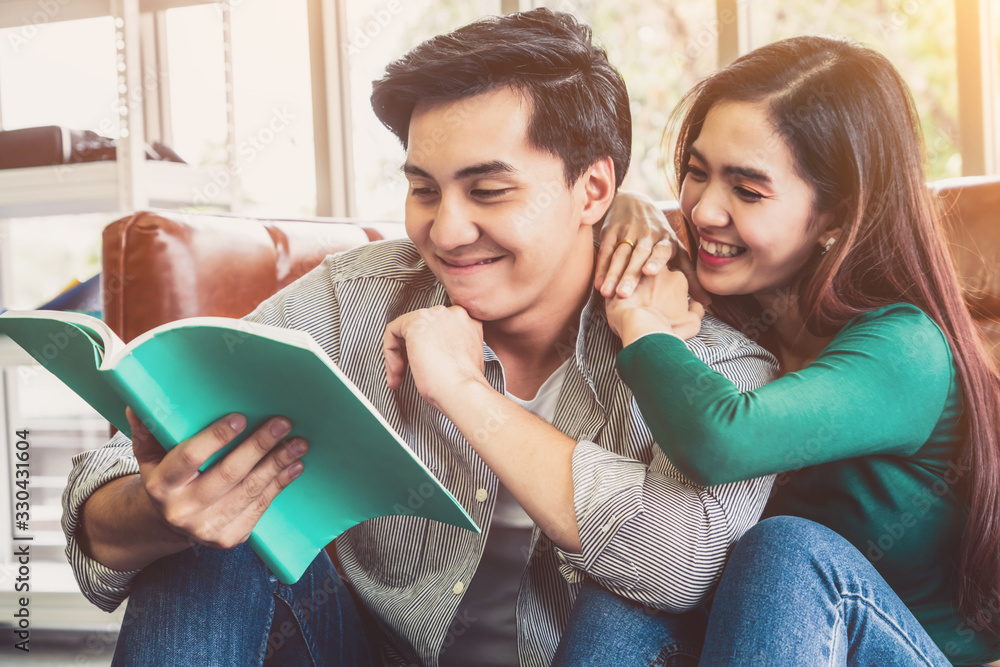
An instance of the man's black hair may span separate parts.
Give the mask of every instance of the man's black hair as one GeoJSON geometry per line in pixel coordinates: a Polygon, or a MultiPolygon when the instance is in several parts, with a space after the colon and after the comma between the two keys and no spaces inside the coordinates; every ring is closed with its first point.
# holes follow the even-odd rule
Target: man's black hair
{"type": "Polygon", "coordinates": [[[571,185],[597,160],[610,155],[615,167],[616,187],[620,186],[629,165],[631,149],[631,117],[626,87],[620,73],[609,63],[605,50],[593,44],[591,29],[568,14],[543,9],[485,18],[448,33],[425,41],[399,59],[389,64],[383,77],[373,83],[372,105],[378,118],[408,147],[408,132],[413,109],[421,101],[456,101],[507,86],[531,99],[534,107],[528,129],[528,141],[535,147],[562,158],[567,185],[571,185]]]}

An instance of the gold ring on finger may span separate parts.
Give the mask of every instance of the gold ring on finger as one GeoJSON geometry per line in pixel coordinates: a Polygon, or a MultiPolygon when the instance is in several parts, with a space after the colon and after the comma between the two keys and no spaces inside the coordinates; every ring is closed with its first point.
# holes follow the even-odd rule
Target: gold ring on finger
{"type": "Polygon", "coordinates": [[[628,239],[622,239],[616,244],[615,249],[616,250],[620,245],[624,244],[628,244],[634,251],[635,247],[635,243],[632,241],[628,239]]]}

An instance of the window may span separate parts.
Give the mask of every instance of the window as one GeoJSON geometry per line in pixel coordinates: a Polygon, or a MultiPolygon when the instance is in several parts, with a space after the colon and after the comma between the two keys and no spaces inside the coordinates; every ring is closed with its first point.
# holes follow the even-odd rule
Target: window
{"type": "MultiPolygon", "coordinates": [[[[242,187],[242,214],[264,216],[314,216],[316,212],[316,181],[306,0],[242,0],[231,4],[235,139],[235,163],[242,187]]],[[[175,150],[190,163],[217,168],[217,182],[228,182],[225,71],[222,10],[217,5],[171,9],[167,11],[168,67],[175,150]]],[[[220,192],[214,189],[205,193],[211,206],[211,194],[220,192]]]]}
{"type": "Polygon", "coordinates": [[[928,155],[930,178],[935,179],[962,175],[962,163],[959,148],[958,91],[956,80],[956,28],[954,6],[949,2],[922,0],[899,0],[875,3],[863,0],[752,0],[750,12],[751,48],[796,35],[823,34],[846,36],[873,48],[885,55],[900,72],[912,91],[923,128],[928,155]]]}
{"type": "MultiPolygon", "coordinates": [[[[212,6],[175,8],[166,11],[167,62],[163,71],[169,72],[166,84],[169,88],[169,110],[172,129],[171,146],[189,164],[205,166],[217,165],[224,170],[227,160],[226,90],[225,81],[222,16],[219,10],[212,6]]],[[[146,99],[147,104],[155,101],[146,99]]]]}
{"type": "Polygon", "coordinates": [[[549,0],[536,5],[572,13],[593,28],[595,40],[606,48],[611,63],[620,69],[630,95],[633,126],[632,162],[622,187],[646,193],[656,199],[673,199],[677,194],[672,190],[673,168],[661,144],[670,114],[688,89],[717,67],[718,31],[713,3],[692,3],[679,0],[651,3],[640,0],[549,0]]]}

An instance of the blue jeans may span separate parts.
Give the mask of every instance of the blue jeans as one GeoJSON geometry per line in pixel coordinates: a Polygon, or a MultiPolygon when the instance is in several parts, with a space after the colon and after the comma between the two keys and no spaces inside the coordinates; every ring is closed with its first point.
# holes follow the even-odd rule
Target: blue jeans
{"type": "Polygon", "coordinates": [[[674,614],[651,609],[619,597],[588,580],[583,586],[572,609],[567,627],[562,637],[552,667],[693,667],[697,666],[708,613],[702,608],[683,614],[674,614]]]}
{"type": "Polygon", "coordinates": [[[822,525],[800,518],[783,516],[769,518],[750,529],[738,542],[728,562],[713,602],[701,664],[713,667],[719,665],[878,665],[884,667],[951,666],[947,659],[896,594],[863,555],[843,537],[822,525]]]}
{"type": "Polygon", "coordinates": [[[167,665],[204,665],[242,667],[253,665],[374,665],[373,657],[361,618],[348,591],[325,552],[321,552],[297,584],[280,584],[246,544],[224,551],[196,547],[164,558],[146,567],[135,579],[113,660],[113,666],[167,665]]]}
{"type": "Polygon", "coordinates": [[[712,602],[706,630],[703,611],[680,614],[657,613],[613,595],[591,583],[585,585],[573,609],[554,664],[558,666],[611,665],[617,667],[701,665],[705,667],[727,667],[731,665],[788,666],[878,665],[882,667],[951,666],[945,657],[910,612],[863,555],[840,535],[814,522],[793,517],[773,517],[754,526],[737,542],[712,602]]]}

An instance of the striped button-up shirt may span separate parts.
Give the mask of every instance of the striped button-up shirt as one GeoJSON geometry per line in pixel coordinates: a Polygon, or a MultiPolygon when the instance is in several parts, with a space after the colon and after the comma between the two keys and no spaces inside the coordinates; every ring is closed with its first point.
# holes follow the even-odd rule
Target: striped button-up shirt
{"type": "MultiPolygon", "coordinates": [[[[580,314],[575,347],[563,352],[573,356],[552,425],[578,441],[572,459],[574,496],[582,553],[564,553],[535,528],[527,556],[516,608],[520,664],[549,665],[585,575],[622,596],[661,610],[686,611],[699,603],[718,580],[730,547],[760,516],[774,478],[768,477],[707,488],[686,481],[656,445],[627,386],[617,376],[613,362],[622,345],[606,323],[601,296],[595,292],[580,314]]],[[[390,241],[370,244],[326,259],[320,266],[258,307],[248,319],[309,332],[481,526],[490,526],[499,481],[449,420],[422,400],[410,377],[397,392],[387,389],[381,340],[387,323],[405,312],[449,303],[447,294],[409,241],[390,241]]],[[[363,522],[336,538],[336,549],[348,581],[382,631],[381,653],[386,665],[436,665],[440,653],[454,641],[450,628],[464,591],[476,572],[486,536],[414,516],[387,516],[363,522]]],[[[114,572],[82,553],[74,536],[81,506],[94,489],[115,478],[139,472],[128,440],[118,435],[102,448],[76,456],[64,498],[63,526],[68,539],[67,554],[83,591],[97,606],[111,611],[128,595],[133,572],[114,572]]],[[[694,353],[745,391],[769,382],[778,368],[773,356],[712,316],[705,316],[700,335],[687,342],[694,353]]],[[[485,345],[485,377],[498,392],[504,392],[503,366],[485,345]]],[[[487,431],[504,427],[488,417],[481,427],[487,431]]]]}

